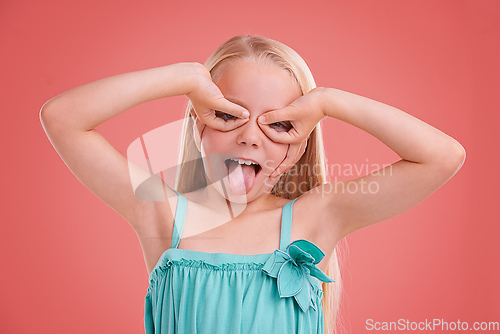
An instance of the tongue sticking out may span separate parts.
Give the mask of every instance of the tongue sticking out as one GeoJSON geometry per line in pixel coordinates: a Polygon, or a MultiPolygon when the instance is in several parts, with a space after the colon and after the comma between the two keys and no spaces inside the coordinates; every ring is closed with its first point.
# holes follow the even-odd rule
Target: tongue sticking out
{"type": "Polygon", "coordinates": [[[229,161],[229,181],[231,189],[234,194],[240,195],[244,195],[249,192],[253,185],[255,181],[255,169],[254,165],[241,165],[235,161],[229,161]]]}

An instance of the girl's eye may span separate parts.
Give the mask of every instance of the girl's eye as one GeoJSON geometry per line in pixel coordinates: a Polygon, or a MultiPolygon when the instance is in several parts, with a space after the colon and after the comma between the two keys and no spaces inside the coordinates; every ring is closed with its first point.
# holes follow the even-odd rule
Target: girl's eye
{"type": "MultiPolygon", "coordinates": [[[[269,126],[274,128],[275,130],[281,132],[283,131],[288,132],[293,126],[289,123],[291,122],[277,122],[269,124],[269,126]]],[[[225,121],[237,119],[238,117],[229,114],[216,110],[215,109],[215,113],[216,117],[221,118],[225,121]]]]}
{"type": "Polygon", "coordinates": [[[275,122],[277,123],[273,123],[269,124],[269,126],[274,127],[276,130],[281,132],[282,131],[288,132],[292,127],[290,123],[288,122],[275,122]]]}
{"type": "Polygon", "coordinates": [[[238,117],[232,115],[216,110],[215,109],[215,113],[216,117],[222,118],[225,121],[237,119],[238,117]]]}

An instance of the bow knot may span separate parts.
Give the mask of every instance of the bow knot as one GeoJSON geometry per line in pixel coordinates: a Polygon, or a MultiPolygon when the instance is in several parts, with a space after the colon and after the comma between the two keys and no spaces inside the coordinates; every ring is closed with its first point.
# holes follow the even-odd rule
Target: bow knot
{"type": "Polygon", "coordinates": [[[263,271],[270,276],[276,278],[280,297],[289,297],[293,296],[301,308],[305,313],[310,305],[316,310],[316,306],[315,299],[312,292],[312,285],[318,282],[313,277],[313,276],[322,281],[328,283],[335,282],[325,274],[316,266],[325,256],[321,249],[312,243],[306,240],[301,239],[293,242],[288,245],[285,251],[277,249],[266,262],[262,268],[263,271]]]}

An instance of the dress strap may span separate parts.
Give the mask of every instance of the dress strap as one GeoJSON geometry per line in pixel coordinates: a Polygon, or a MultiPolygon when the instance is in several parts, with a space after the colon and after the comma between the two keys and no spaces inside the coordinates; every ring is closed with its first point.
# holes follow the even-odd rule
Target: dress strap
{"type": "Polygon", "coordinates": [[[176,211],[173,230],[172,241],[171,248],[177,248],[181,238],[185,219],[187,210],[187,199],[178,192],[176,190],[172,189],[178,196],[176,211]]]}
{"type": "Polygon", "coordinates": [[[295,199],[285,204],[282,209],[281,225],[280,246],[280,250],[284,251],[289,244],[291,240],[291,231],[292,219],[293,203],[299,198],[295,198],[295,199]]]}

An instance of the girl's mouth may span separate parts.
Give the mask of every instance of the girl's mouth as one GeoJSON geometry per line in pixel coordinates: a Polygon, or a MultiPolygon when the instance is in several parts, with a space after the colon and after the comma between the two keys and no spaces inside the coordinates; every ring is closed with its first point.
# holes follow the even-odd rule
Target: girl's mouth
{"type": "Polygon", "coordinates": [[[224,162],[225,167],[231,189],[234,194],[243,195],[247,194],[252,188],[254,184],[256,179],[262,170],[262,167],[257,163],[252,163],[250,164],[240,163],[244,161],[237,159],[226,159],[224,162]]]}
{"type": "MultiPolygon", "coordinates": [[[[262,169],[262,166],[261,168],[260,164],[252,164],[249,166],[253,166],[254,167],[256,178],[262,169]]],[[[228,172],[230,168],[229,169],[231,161],[235,162],[234,160],[230,159],[226,159],[224,162],[226,168],[226,172],[228,172]]]]}

